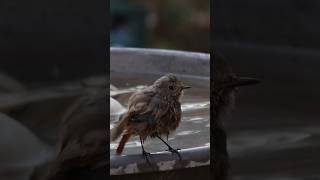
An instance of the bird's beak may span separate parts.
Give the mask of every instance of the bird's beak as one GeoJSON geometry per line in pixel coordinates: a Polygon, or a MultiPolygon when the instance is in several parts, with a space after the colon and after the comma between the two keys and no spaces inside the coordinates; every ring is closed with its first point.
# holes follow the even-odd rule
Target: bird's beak
{"type": "Polygon", "coordinates": [[[240,77],[236,79],[232,82],[226,85],[229,87],[237,87],[242,86],[253,85],[259,83],[260,81],[259,79],[246,77],[240,77]]]}
{"type": "Polygon", "coordinates": [[[189,86],[182,86],[183,91],[184,89],[188,89],[192,87],[189,86]]]}

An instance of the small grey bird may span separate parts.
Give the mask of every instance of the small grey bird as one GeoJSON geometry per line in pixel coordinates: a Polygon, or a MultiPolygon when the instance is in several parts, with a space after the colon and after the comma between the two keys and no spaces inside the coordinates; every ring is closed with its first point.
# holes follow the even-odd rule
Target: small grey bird
{"type": "Polygon", "coordinates": [[[168,143],[163,140],[161,136],[167,136],[178,127],[181,120],[181,109],[180,98],[183,96],[183,90],[191,87],[185,85],[175,76],[171,74],[167,75],[163,76],[157,80],[150,86],[140,91],[136,92],[129,98],[128,105],[128,110],[122,117],[118,125],[111,130],[111,140],[114,141],[123,133],[120,143],[116,151],[117,155],[121,154],[127,141],[128,141],[131,136],[139,136],[142,148],[142,152],[148,162],[147,153],[143,147],[143,143],[147,137],[155,138],[159,138],[162,142],[166,144],[170,151],[177,154],[181,160],[181,158],[177,150],[173,149],[168,143]]]}
{"type": "Polygon", "coordinates": [[[212,102],[211,109],[211,137],[213,140],[213,167],[213,175],[215,180],[227,180],[228,176],[229,161],[227,149],[227,138],[226,133],[221,120],[221,115],[234,105],[235,93],[238,87],[242,86],[255,84],[259,82],[259,80],[252,78],[239,77],[234,74],[231,67],[225,62],[223,57],[218,54],[214,54],[213,59],[213,77],[211,77],[211,94],[212,102]]]}

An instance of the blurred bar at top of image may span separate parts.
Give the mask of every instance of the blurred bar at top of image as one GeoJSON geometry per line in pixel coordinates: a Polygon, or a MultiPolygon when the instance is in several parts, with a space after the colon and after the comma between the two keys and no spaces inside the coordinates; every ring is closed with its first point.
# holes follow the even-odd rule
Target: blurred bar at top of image
{"type": "Polygon", "coordinates": [[[209,2],[204,0],[187,0],[185,1],[177,0],[110,0],[111,21],[110,38],[110,47],[128,47],[153,48],[179,50],[202,52],[209,52],[210,46],[210,9],[209,2]]]}

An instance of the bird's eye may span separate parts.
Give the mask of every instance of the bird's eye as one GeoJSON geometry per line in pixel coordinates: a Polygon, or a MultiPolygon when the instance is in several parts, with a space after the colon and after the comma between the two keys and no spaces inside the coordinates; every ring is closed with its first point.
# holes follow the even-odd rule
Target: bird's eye
{"type": "Polygon", "coordinates": [[[175,89],[174,88],[174,87],[170,85],[169,88],[171,90],[175,89]]]}

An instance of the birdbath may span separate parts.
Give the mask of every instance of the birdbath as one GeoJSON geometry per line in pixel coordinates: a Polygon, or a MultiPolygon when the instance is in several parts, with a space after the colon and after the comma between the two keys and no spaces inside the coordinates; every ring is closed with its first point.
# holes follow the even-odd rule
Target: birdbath
{"type": "MultiPolygon", "coordinates": [[[[126,109],[128,99],[132,93],[139,89],[151,84],[160,77],[168,73],[173,73],[186,84],[193,88],[186,90],[181,100],[182,108],[182,120],[175,133],[169,136],[168,142],[174,148],[180,148],[181,161],[177,155],[166,151],[166,146],[160,141],[156,139],[148,139],[145,143],[146,151],[151,153],[149,164],[142,154],[140,143],[138,137],[131,138],[126,145],[122,156],[115,155],[115,150],[119,141],[110,142],[110,175],[117,179],[150,179],[156,177],[162,179],[169,176],[183,178],[183,177],[205,178],[209,177],[210,159],[210,54],[167,50],[131,48],[110,48],[110,82],[113,87],[109,95],[117,101],[126,109]]],[[[119,116],[110,113],[110,129],[114,126],[119,116]]],[[[120,107],[119,112],[123,111],[120,107]]]]}

